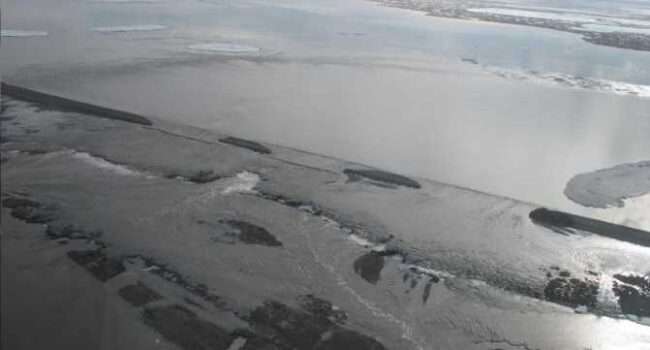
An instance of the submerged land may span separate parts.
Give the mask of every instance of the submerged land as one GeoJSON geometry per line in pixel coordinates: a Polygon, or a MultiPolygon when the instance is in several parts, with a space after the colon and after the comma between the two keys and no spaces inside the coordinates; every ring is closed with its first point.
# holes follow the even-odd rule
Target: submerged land
{"type": "Polygon", "coordinates": [[[649,233],[553,210],[541,209],[537,205],[372,168],[363,165],[168,122],[3,84],[1,124],[2,188],[2,346],[13,349],[60,348],[275,349],[602,349],[611,348],[642,349],[650,342],[649,233]]]}

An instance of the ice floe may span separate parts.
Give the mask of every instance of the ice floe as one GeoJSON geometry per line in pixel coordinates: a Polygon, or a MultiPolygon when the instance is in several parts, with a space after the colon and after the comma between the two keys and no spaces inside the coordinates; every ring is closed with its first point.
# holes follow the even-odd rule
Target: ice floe
{"type": "Polygon", "coordinates": [[[190,45],[188,48],[191,50],[205,52],[225,53],[228,54],[255,54],[260,52],[259,48],[250,46],[230,43],[222,42],[218,42],[214,43],[206,43],[190,45]]]}
{"type": "Polygon", "coordinates": [[[569,199],[584,206],[598,208],[593,215],[598,218],[614,223],[650,231],[650,179],[650,160],[636,163],[618,165],[614,167],[576,175],[567,183],[564,192],[569,199]]]}
{"type": "MultiPolygon", "coordinates": [[[[626,204],[623,199],[638,197],[650,193],[650,161],[643,161],[641,162],[618,165],[611,168],[603,169],[587,173],[579,174],[570,179],[565,188],[564,192],[567,197],[573,201],[584,206],[600,208],[617,207],[622,207],[626,204]]],[[[650,213],[650,210],[645,213],[650,213]]]]}
{"type": "Polygon", "coordinates": [[[21,30],[4,29],[0,31],[0,36],[5,37],[43,37],[48,36],[48,32],[44,31],[21,30]]]}
{"type": "Polygon", "coordinates": [[[118,26],[96,27],[92,28],[93,31],[98,32],[104,33],[125,32],[135,32],[150,31],[154,31],[163,30],[167,28],[166,26],[153,24],[151,25],[132,25],[118,26]]]}

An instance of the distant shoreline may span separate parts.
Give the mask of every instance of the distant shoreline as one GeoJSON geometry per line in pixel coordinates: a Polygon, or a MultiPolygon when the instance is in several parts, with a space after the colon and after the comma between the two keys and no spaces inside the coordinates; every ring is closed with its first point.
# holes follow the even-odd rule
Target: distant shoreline
{"type": "MultiPolygon", "coordinates": [[[[439,5],[433,2],[419,6],[414,6],[412,2],[403,0],[370,0],[389,7],[425,12],[428,16],[466,20],[477,20],[481,21],[525,26],[549,29],[581,35],[583,41],[598,45],[637,51],[650,51],[650,35],[635,33],[614,31],[608,32],[602,32],[590,31],[586,29],[579,29],[582,22],[576,21],[570,21],[539,18],[532,18],[521,16],[476,12],[471,11],[461,5],[451,6],[439,5]]],[[[490,3],[486,3],[485,6],[490,6],[490,3]]]]}

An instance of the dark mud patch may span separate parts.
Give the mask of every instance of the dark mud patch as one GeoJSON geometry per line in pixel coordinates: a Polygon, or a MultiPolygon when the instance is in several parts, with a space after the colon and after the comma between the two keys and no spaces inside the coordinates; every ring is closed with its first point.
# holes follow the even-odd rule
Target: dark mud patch
{"type": "Polygon", "coordinates": [[[201,170],[187,178],[190,182],[201,184],[212,182],[217,180],[221,178],[221,176],[216,173],[212,170],[201,170]]]}
{"type": "Polygon", "coordinates": [[[230,334],[237,339],[244,339],[245,343],[240,347],[234,349],[239,350],[289,350],[286,348],[280,347],[277,345],[270,339],[258,336],[254,333],[246,329],[238,329],[230,334]]]}
{"type": "Polygon", "coordinates": [[[226,330],[199,318],[195,313],[184,307],[179,305],[171,305],[162,307],[146,308],[143,314],[144,323],[153,328],[166,339],[184,349],[189,350],[227,350],[233,339],[226,330]]]}
{"type": "Polygon", "coordinates": [[[86,251],[71,251],[67,253],[68,257],[79,265],[83,267],[88,271],[96,278],[101,281],[104,282],[112,278],[125,271],[124,267],[120,261],[116,259],[108,257],[100,250],[88,250],[86,251]]]}
{"type": "Polygon", "coordinates": [[[239,350],[288,350],[288,349],[280,347],[273,343],[274,342],[270,339],[259,336],[247,329],[237,329],[230,334],[236,339],[244,339],[245,343],[240,347],[234,349],[239,350]]]}
{"type": "Polygon", "coordinates": [[[418,189],[422,186],[416,181],[404,176],[379,170],[365,169],[345,169],[344,172],[352,182],[358,181],[363,178],[388,184],[408,187],[418,189]]]}
{"type": "Polygon", "coordinates": [[[15,140],[15,138],[10,137],[6,135],[4,130],[0,130],[0,144],[4,144],[14,142],[15,140]]]}
{"type": "Polygon", "coordinates": [[[97,230],[90,231],[75,225],[63,223],[55,223],[53,224],[48,224],[46,231],[47,236],[52,239],[84,239],[93,240],[97,239],[101,237],[103,233],[101,231],[97,230]]]}
{"type": "Polygon", "coordinates": [[[583,40],[592,44],[642,51],[650,51],[650,36],[638,33],[612,32],[588,32],[583,34],[583,40]]]}
{"type": "Polygon", "coordinates": [[[3,207],[8,208],[14,209],[18,207],[24,206],[33,207],[40,207],[40,203],[35,201],[28,198],[13,197],[10,197],[3,199],[2,202],[3,207]]]}
{"type": "Polygon", "coordinates": [[[379,233],[370,229],[365,225],[355,222],[353,218],[338,214],[311,201],[292,198],[280,194],[258,191],[257,196],[264,199],[269,200],[288,207],[295,208],[308,213],[312,215],[335,223],[341,231],[347,234],[353,234],[370,240],[374,243],[385,244],[394,238],[393,234],[383,233],[379,233]]]}
{"type": "Polygon", "coordinates": [[[318,315],[301,311],[275,301],[267,301],[261,306],[252,311],[248,317],[248,322],[256,333],[263,338],[269,339],[277,347],[284,349],[353,349],[364,350],[385,349],[382,344],[372,338],[351,330],[344,329],[328,319],[318,315]]]}
{"type": "Polygon", "coordinates": [[[167,174],[163,176],[168,179],[175,179],[179,178],[193,183],[199,184],[203,184],[213,182],[222,178],[222,176],[212,170],[200,170],[192,174],[186,175],[181,175],[180,173],[174,172],[167,174]]]}
{"type": "Polygon", "coordinates": [[[477,65],[479,64],[478,60],[477,60],[473,58],[461,58],[462,63],[463,62],[472,64],[477,65]]]}
{"type": "Polygon", "coordinates": [[[325,212],[317,205],[313,202],[290,198],[283,195],[273,193],[263,192],[259,191],[259,196],[264,199],[276,202],[283,205],[293,208],[301,209],[310,213],[316,216],[325,216],[325,212]]]}
{"type": "Polygon", "coordinates": [[[190,298],[184,296],[183,301],[189,305],[202,309],[204,309],[204,307],[198,302],[190,298]]]}
{"type": "Polygon", "coordinates": [[[35,134],[40,132],[40,130],[35,128],[22,128],[26,135],[35,134]]]}
{"type": "Polygon", "coordinates": [[[258,153],[265,154],[272,154],[271,150],[267,147],[256,142],[248,140],[235,137],[226,137],[219,139],[219,143],[220,142],[228,144],[238,147],[247,149],[258,153]]]}
{"type": "Polygon", "coordinates": [[[324,318],[336,324],[343,324],[347,319],[347,314],[343,311],[333,306],[331,302],[317,297],[311,294],[309,294],[298,298],[302,309],[309,313],[318,317],[324,318]]]}
{"type": "Polygon", "coordinates": [[[566,234],[573,233],[568,229],[573,229],[590,232],[598,235],[647,247],[650,247],[650,232],[645,231],[589,218],[557,211],[544,208],[539,208],[530,212],[529,217],[533,222],[542,226],[547,227],[557,232],[561,232],[566,234]]]}
{"type": "Polygon", "coordinates": [[[154,259],[140,256],[131,256],[126,259],[131,262],[138,259],[142,260],[143,263],[146,270],[155,275],[167,281],[177,285],[194,295],[209,303],[219,310],[223,310],[226,309],[226,305],[219,296],[215,294],[209,289],[207,285],[200,283],[194,283],[185,278],[181,274],[165,265],[157,262],[154,259]]]}
{"type": "Polygon", "coordinates": [[[485,281],[489,284],[501,288],[506,291],[538,299],[544,299],[543,293],[541,290],[541,286],[535,286],[524,284],[526,282],[515,282],[507,279],[495,278],[489,278],[485,281]]]}
{"type": "Polygon", "coordinates": [[[41,108],[46,109],[60,110],[92,115],[103,118],[123,121],[145,125],[153,125],[150,120],[142,116],[127,112],[112,109],[90,104],[69,99],[5,83],[1,83],[1,90],[2,95],[8,96],[16,99],[34,103],[41,108]]]}
{"type": "Polygon", "coordinates": [[[587,279],[569,278],[556,277],[548,281],[544,290],[545,300],[575,308],[582,305],[591,309],[596,306],[599,286],[597,281],[587,279]]]}
{"type": "Polygon", "coordinates": [[[29,223],[41,224],[50,222],[56,219],[56,207],[49,205],[44,205],[38,202],[28,198],[14,197],[9,197],[2,200],[3,207],[11,209],[11,215],[15,218],[23,221],[29,223]]]}
{"type": "Polygon", "coordinates": [[[376,252],[373,251],[363,255],[355,260],[353,264],[354,271],[362,277],[363,279],[372,284],[376,284],[380,279],[381,272],[384,266],[384,256],[376,252]]]}
{"type": "MultiPolygon", "coordinates": [[[[380,343],[370,337],[341,327],[347,319],[347,314],[328,301],[309,294],[298,298],[300,307],[296,308],[274,301],[268,301],[249,312],[233,312],[234,315],[249,324],[250,329],[238,329],[229,334],[223,328],[200,319],[191,310],[179,305],[160,307],[145,307],[144,322],[158,331],[163,337],[185,349],[227,349],[234,344],[238,350],[254,350],[325,349],[385,349],[380,343]]],[[[187,290],[197,295],[209,295],[206,286],[201,284],[192,285],[177,273],[153,264],[149,259],[146,264],[149,271],[156,273],[168,280],[185,286],[187,290]]],[[[198,304],[185,298],[185,301],[191,305],[198,304]]]]}
{"type": "Polygon", "coordinates": [[[61,131],[71,129],[75,127],[76,125],[75,123],[71,122],[56,122],[55,125],[58,131],[61,131]]]}
{"type": "Polygon", "coordinates": [[[24,153],[30,156],[34,156],[43,155],[54,152],[56,150],[48,149],[30,148],[31,149],[26,149],[19,152],[24,153]]]}
{"type": "Polygon", "coordinates": [[[622,312],[625,314],[630,314],[642,317],[650,317],[650,276],[624,275],[618,274],[613,276],[616,280],[613,285],[613,291],[618,298],[618,302],[622,312]]]}
{"type": "Polygon", "coordinates": [[[134,306],[139,307],[152,302],[162,299],[162,296],[141,282],[136,283],[138,284],[129,285],[122,288],[117,292],[121,297],[129,303],[134,306]]]}
{"type": "Polygon", "coordinates": [[[436,280],[435,281],[433,277],[429,279],[424,288],[422,296],[422,301],[424,305],[427,301],[428,301],[433,283],[437,283],[439,280],[440,279],[436,280]]]}
{"type": "Polygon", "coordinates": [[[330,350],[353,349],[378,350],[385,349],[383,345],[374,339],[350,330],[342,329],[340,330],[336,330],[332,332],[323,334],[322,339],[313,349],[316,350],[330,350]]]}
{"type": "MultiPolygon", "coordinates": [[[[440,282],[444,279],[453,278],[455,277],[452,275],[440,276],[440,275],[427,270],[427,268],[423,269],[417,265],[410,265],[405,273],[402,274],[402,282],[407,288],[405,292],[409,293],[419,285],[420,281],[426,281],[422,293],[422,300],[425,304],[430,295],[432,285],[440,282]]],[[[493,286],[502,288],[502,286],[496,284],[493,286]]],[[[402,263],[407,263],[403,258],[402,263]]]]}
{"type": "Polygon", "coordinates": [[[416,288],[419,282],[419,278],[413,278],[412,280],[411,278],[410,284],[410,288],[411,290],[416,288]]]}
{"type": "Polygon", "coordinates": [[[264,228],[244,221],[234,220],[226,220],[224,222],[235,230],[235,232],[230,233],[237,237],[242,242],[248,244],[262,245],[264,246],[277,247],[282,246],[282,243],[273,235],[264,228]]]}

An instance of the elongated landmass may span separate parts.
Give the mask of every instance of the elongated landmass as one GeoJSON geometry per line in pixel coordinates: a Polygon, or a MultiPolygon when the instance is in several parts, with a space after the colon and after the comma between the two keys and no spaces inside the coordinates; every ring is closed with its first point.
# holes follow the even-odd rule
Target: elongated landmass
{"type": "Polygon", "coordinates": [[[148,118],[132,113],[108,108],[86,103],[65,98],[2,82],[1,85],[1,93],[3,95],[34,103],[43,108],[54,109],[87,114],[91,114],[99,117],[118,120],[145,125],[152,125],[153,123],[148,118]]]}
{"type": "Polygon", "coordinates": [[[562,229],[573,229],[591,232],[603,236],[639,245],[646,247],[650,247],[650,232],[585,217],[545,208],[539,208],[532,211],[529,216],[535,222],[544,226],[562,229]]]}
{"type": "Polygon", "coordinates": [[[361,178],[366,178],[372,180],[377,181],[391,185],[398,185],[418,189],[422,186],[416,181],[404,176],[380,170],[368,169],[345,169],[344,172],[349,177],[351,181],[357,181],[361,178]]]}
{"type": "Polygon", "coordinates": [[[270,154],[271,150],[267,147],[260,144],[256,142],[244,139],[235,137],[227,137],[219,139],[220,142],[247,149],[258,153],[265,154],[270,154]]]}

